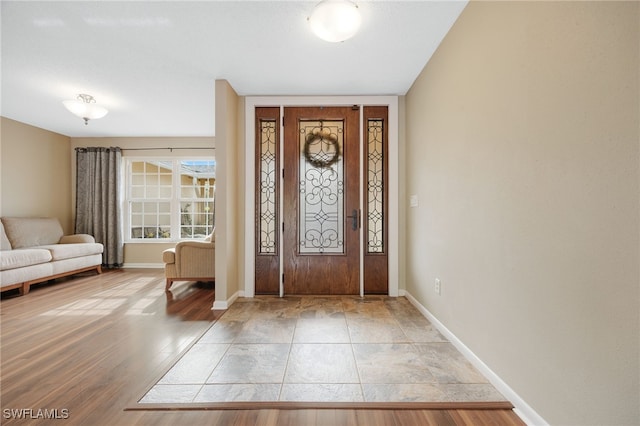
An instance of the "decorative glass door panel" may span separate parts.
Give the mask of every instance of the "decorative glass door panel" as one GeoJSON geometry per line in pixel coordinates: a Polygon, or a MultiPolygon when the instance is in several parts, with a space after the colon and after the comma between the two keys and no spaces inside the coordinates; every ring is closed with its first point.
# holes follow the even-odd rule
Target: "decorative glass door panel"
{"type": "Polygon", "coordinates": [[[255,196],[256,214],[255,268],[256,272],[255,281],[255,290],[257,294],[278,294],[280,283],[280,202],[280,107],[262,107],[256,109],[256,182],[256,192],[255,196]]]}
{"type": "Polygon", "coordinates": [[[278,226],[277,219],[277,186],[278,175],[277,164],[277,158],[278,154],[277,149],[279,145],[276,139],[278,123],[274,120],[270,119],[263,119],[260,123],[259,170],[260,170],[258,186],[259,188],[258,210],[259,214],[259,254],[275,254],[277,250],[277,230],[278,226]]]}
{"type": "Polygon", "coordinates": [[[363,156],[365,189],[364,194],[364,203],[363,222],[365,243],[364,258],[364,293],[388,294],[387,215],[388,192],[387,177],[388,152],[387,133],[387,107],[373,106],[364,106],[363,111],[363,137],[364,145],[363,156]]]}
{"type": "Polygon", "coordinates": [[[298,234],[300,238],[298,250],[300,254],[344,253],[344,162],[342,158],[344,154],[343,144],[344,126],[343,121],[301,121],[299,135],[300,156],[299,161],[299,227],[298,234]]]}

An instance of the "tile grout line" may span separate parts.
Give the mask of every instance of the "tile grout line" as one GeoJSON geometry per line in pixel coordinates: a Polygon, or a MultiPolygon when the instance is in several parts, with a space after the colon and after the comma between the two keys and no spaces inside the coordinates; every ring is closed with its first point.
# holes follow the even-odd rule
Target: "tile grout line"
{"type": "Polygon", "coordinates": [[[291,336],[291,340],[289,343],[289,348],[286,361],[284,370],[280,385],[280,388],[277,400],[281,402],[283,393],[286,375],[289,367],[289,363],[291,359],[291,355],[293,347],[293,342],[295,337],[295,333],[298,326],[298,322],[300,318],[299,313],[299,305],[296,309],[295,324],[291,336]]]}
{"type": "Polygon", "coordinates": [[[366,402],[365,394],[361,376],[358,361],[355,352],[354,343],[351,335],[351,331],[347,317],[344,305],[344,299],[341,300],[342,312],[344,316],[345,323],[347,330],[347,334],[349,339],[349,343],[354,361],[356,372],[358,378],[358,382],[363,402],[366,402]]]}

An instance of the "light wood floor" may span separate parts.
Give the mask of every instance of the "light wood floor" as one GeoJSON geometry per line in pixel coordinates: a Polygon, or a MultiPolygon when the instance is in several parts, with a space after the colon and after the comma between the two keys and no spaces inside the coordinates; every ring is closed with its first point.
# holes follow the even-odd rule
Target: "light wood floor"
{"type": "Polygon", "coordinates": [[[165,295],[162,270],[127,270],[94,275],[90,273],[70,279],[59,279],[55,283],[37,286],[25,297],[12,297],[11,293],[4,293],[0,302],[1,348],[1,424],[47,424],[43,419],[15,419],[16,413],[33,417],[54,413],[67,420],[57,420],[55,424],[76,425],[175,425],[180,424],[201,425],[522,425],[521,420],[509,409],[486,410],[460,409],[409,410],[401,409],[296,409],[294,404],[285,409],[124,411],[141,396],[210,325],[221,312],[211,311],[214,294],[213,289],[191,283],[175,283],[172,294],[165,295]]]}

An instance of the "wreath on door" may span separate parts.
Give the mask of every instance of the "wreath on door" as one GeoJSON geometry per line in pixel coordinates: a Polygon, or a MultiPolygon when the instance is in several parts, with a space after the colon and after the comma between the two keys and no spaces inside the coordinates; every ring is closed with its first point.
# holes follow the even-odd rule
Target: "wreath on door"
{"type": "Polygon", "coordinates": [[[339,161],[340,153],[340,147],[338,143],[338,139],[336,135],[326,132],[322,129],[320,129],[308,134],[305,140],[304,150],[304,154],[306,161],[315,167],[322,168],[328,168],[339,161]],[[324,142],[328,144],[330,148],[333,148],[333,155],[327,158],[311,153],[311,145],[319,142],[324,142]]]}

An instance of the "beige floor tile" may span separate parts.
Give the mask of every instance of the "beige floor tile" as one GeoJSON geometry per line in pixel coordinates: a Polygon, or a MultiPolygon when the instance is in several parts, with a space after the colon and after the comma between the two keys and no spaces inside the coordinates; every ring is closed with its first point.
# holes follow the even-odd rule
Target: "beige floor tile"
{"type": "Polygon", "coordinates": [[[297,320],[296,326],[293,339],[293,343],[350,343],[350,337],[346,321],[342,313],[342,317],[306,318],[301,318],[297,320]]]}
{"type": "Polygon", "coordinates": [[[296,320],[291,318],[253,318],[245,322],[242,329],[235,338],[234,343],[242,344],[243,343],[291,343],[296,324],[296,320]]]}
{"type": "Polygon", "coordinates": [[[344,313],[357,313],[363,318],[391,318],[391,314],[385,305],[383,298],[378,296],[371,296],[366,298],[352,297],[342,297],[344,313]]]}
{"type": "Polygon", "coordinates": [[[361,383],[382,383],[386,384],[399,383],[435,383],[436,381],[427,364],[413,344],[352,344],[360,377],[361,383]]]}
{"type": "Polygon", "coordinates": [[[359,379],[351,345],[347,344],[293,344],[291,350],[284,381],[286,383],[359,383],[359,379]]]}
{"type": "Polygon", "coordinates": [[[344,312],[342,299],[338,297],[305,297],[300,300],[299,313],[299,318],[323,318],[340,317],[344,318],[344,312]]]}
{"type": "Polygon", "coordinates": [[[410,342],[417,343],[432,343],[436,342],[440,343],[448,341],[436,328],[430,325],[423,326],[407,325],[400,324],[400,327],[410,342]]]}
{"type": "Polygon", "coordinates": [[[475,369],[471,363],[463,357],[451,343],[429,343],[425,344],[416,344],[417,353],[421,360],[427,364],[429,369],[438,383],[459,383],[463,384],[482,383],[488,383],[487,379],[475,369]]]}
{"type": "Polygon", "coordinates": [[[280,393],[281,385],[280,383],[273,384],[269,383],[260,383],[256,384],[205,384],[193,401],[197,403],[215,402],[254,401],[277,401],[280,393]]]}
{"type": "Polygon", "coordinates": [[[445,394],[446,401],[457,402],[465,402],[470,401],[475,402],[498,401],[504,401],[506,400],[503,395],[496,390],[491,384],[485,384],[468,383],[466,384],[442,384],[438,385],[440,389],[442,389],[445,394]]]}
{"type": "Polygon", "coordinates": [[[209,376],[229,348],[230,344],[197,343],[169,370],[159,382],[161,384],[202,384],[209,376]]]}
{"type": "Polygon", "coordinates": [[[240,321],[244,322],[252,318],[259,311],[259,307],[252,304],[243,303],[241,307],[232,310],[233,306],[235,306],[235,302],[224,314],[218,321],[225,322],[240,321]]]}
{"type": "Polygon", "coordinates": [[[206,382],[208,384],[233,383],[282,383],[290,348],[290,344],[233,344],[218,365],[213,371],[206,382]]]}
{"type": "Polygon", "coordinates": [[[364,400],[360,384],[290,384],[283,384],[280,401],[313,402],[363,402],[364,400]]]}
{"type": "Polygon", "coordinates": [[[233,343],[242,330],[245,323],[245,321],[234,320],[232,321],[218,321],[203,335],[199,341],[199,343],[233,343]]]}
{"type": "Polygon", "coordinates": [[[438,402],[447,401],[447,394],[435,384],[409,384],[398,383],[394,384],[362,384],[365,401],[370,402],[438,402]]]}
{"type": "Polygon", "coordinates": [[[391,317],[379,318],[364,318],[358,314],[348,313],[346,315],[348,329],[352,343],[410,343],[411,341],[406,335],[395,320],[391,317]]]}
{"type": "Polygon", "coordinates": [[[260,307],[260,309],[254,314],[253,318],[291,319],[299,318],[301,298],[297,297],[277,298],[279,297],[266,297],[260,307]]]}
{"type": "Polygon", "coordinates": [[[138,402],[143,403],[149,403],[153,404],[162,403],[191,403],[194,399],[202,387],[202,384],[194,385],[163,385],[157,384],[138,402]]]}

